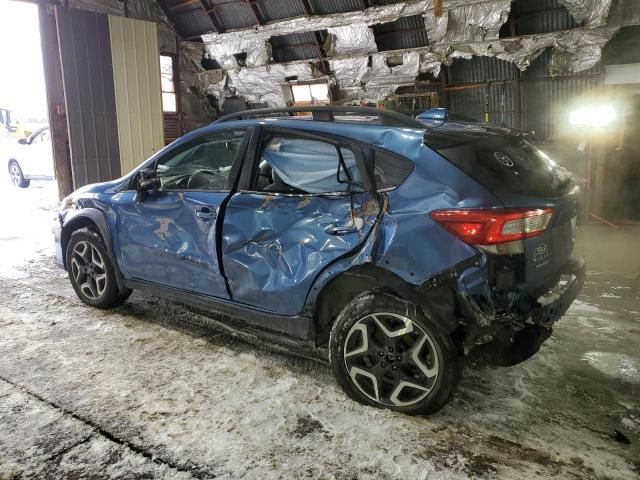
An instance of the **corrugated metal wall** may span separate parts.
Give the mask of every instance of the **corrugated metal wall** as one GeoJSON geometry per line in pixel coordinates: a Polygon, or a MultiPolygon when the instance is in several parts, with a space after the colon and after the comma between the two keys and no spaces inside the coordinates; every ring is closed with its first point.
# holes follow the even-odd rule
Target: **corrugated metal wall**
{"type": "Polygon", "coordinates": [[[113,58],[113,82],[115,86],[115,99],[117,118],[121,168],[123,175],[164,146],[163,135],[159,55],[157,35],[157,27],[155,23],[119,17],[109,16],[111,54],[113,58]]]}
{"type": "Polygon", "coordinates": [[[121,175],[111,53],[109,46],[109,27],[106,15],[75,9],[56,7],[56,15],[65,95],[73,184],[75,189],[83,185],[117,178],[121,175]]]}
{"type": "Polygon", "coordinates": [[[392,22],[377,24],[372,27],[376,43],[379,51],[397,50],[420,47],[429,45],[427,33],[422,15],[412,15],[414,16],[402,17],[392,22]]]}
{"type": "Polygon", "coordinates": [[[515,17],[515,27],[516,35],[524,35],[557,31],[575,28],[579,26],[578,22],[573,18],[564,6],[560,4],[558,0],[518,0],[512,3],[512,17],[515,17]]]}
{"type": "Polygon", "coordinates": [[[252,11],[252,8],[248,2],[223,0],[208,0],[209,5],[211,5],[211,10],[220,24],[224,26],[227,30],[240,28],[244,28],[256,25],[256,18],[252,11]]]}
{"type": "Polygon", "coordinates": [[[548,71],[553,49],[549,48],[533,62],[528,69],[521,74],[521,96],[522,128],[533,130],[542,138],[552,138],[556,136],[562,125],[566,125],[569,110],[576,101],[587,96],[602,85],[601,70],[600,64],[576,76],[564,77],[550,77],[548,71]]]}
{"type": "Polygon", "coordinates": [[[326,38],[327,34],[327,30],[322,30],[317,32],[311,31],[270,37],[270,41],[272,48],[272,54],[275,62],[286,62],[305,59],[322,58],[323,56],[320,46],[326,38]]]}

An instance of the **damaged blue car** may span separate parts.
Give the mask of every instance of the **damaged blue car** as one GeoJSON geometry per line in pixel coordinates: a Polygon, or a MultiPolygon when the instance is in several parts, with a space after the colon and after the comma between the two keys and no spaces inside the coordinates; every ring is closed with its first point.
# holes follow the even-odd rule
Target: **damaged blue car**
{"type": "Polygon", "coordinates": [[[327,352],[338,383],[357,402],[413,414],[429,414],[446,404],[460,379],[465,358],[474,357],[495,365],[512,365],[531,357],[551,333],[553,325],[566,311],[584,284],[584,260],[572,256],[576,227],[578,189],[571,176],[517,131],[447,120],[445,111],[434,126],[401,114],[356,107],[330,106],[255,110],[231,114],[172,143],[123,178],[81,188],[64,200],[54,230],[58,255],[80,300],[97,308],[112,308],[124,302],[134,288],[220,313],[252,328],[327,352]]]}

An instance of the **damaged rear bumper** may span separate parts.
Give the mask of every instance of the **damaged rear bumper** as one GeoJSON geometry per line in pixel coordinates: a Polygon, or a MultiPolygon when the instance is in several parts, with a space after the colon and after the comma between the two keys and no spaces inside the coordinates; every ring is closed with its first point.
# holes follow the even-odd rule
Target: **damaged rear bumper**
{"type": "Polygon", "coordinates": [[[495,302],[491,294],[485,296],[473,295],[460,282],[458,287],[460,312],[464,315],[465,332],[465,352],[483,363],[502,366],[514,365],[528,359],[537,352],[544,341],[551,335],[552,327],[566,312],[581,290],[584,283],[585,273],[585,260],[578,257],[571,257],[560,270],[557,283],[544,294],[532,299],[522,292],[513,291],[511,296],[518,299],[511,304],[505,306],[495,302]]]}
{"type": "Polygon", "coordinates": [[[579,257],[572,257],[566,262],[561,271],[560,279],[556,285],[545,294],[537,298],[536,302],[540,306],[532,312],[533,322],[546,327],[550,326],[562,317],[576,298],[584,285],[585,271],[585,262],[583,258],[579,257]]]}

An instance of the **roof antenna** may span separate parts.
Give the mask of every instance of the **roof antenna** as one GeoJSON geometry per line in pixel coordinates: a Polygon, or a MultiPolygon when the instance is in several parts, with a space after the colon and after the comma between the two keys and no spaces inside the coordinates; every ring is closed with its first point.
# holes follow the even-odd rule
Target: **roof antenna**
{"type": "Polygon", "coordinates": [[[447,122],[449,117],[449,113],[447,108],[433,108],[417,115],[416,119],[422,122],[428,127],[432,128],[436,128],[442,125],[447,122]]]}

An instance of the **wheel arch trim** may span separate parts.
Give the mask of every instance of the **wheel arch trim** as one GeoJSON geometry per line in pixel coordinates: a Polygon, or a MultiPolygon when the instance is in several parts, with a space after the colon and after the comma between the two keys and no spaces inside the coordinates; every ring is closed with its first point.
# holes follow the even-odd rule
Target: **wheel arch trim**
{"type": "Polygon", "coordinates": [[[414,304],[426,315],[433,317],[447,330],[451,332],[457,327],[457,319],[452,314],[455,307],[455,276],[443,275],[437,275],[423,284],[418,286],[409,283],[389,270],[372,263],[364,263],[344,270],[327,279],[320,285],[316,284],[312,289],[312,294],[308,299],[307,307],[312,310],[317,334],[317,344],[322,345],[328,341],[332,321],[347,303],[356,297],[366,292],[375,291],[389,294],[414,304]]]}
{"type": "Polygon", "coordinates": [[[115,275],[118,288],[121,292],[125,290],[124,278],[120,270],[113,248],[112,236],[107,222],[103,212],[95,208],[87,207],[74,212],[73,216],[65,218],[61,227],[61,243],[63,264],[68,271],[66,253],[67,246],[73,232],[82,228],[95,227],[102,238],[114,270],[115,275]]]}

